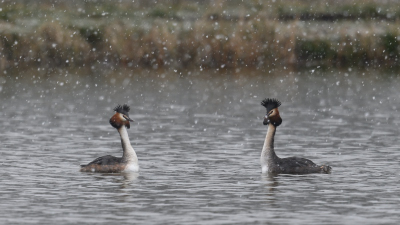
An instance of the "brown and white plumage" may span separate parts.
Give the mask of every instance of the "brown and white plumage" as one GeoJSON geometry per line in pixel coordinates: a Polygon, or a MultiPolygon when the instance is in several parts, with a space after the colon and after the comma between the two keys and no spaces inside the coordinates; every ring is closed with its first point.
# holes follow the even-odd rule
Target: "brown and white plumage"
{"type": "Polygon", "coordinates": [[[275,99],[265,99],[260,103],[267,109],[267,113],[264,118],[263,125],[268,125],[268,129],[264,144],[261,155],[261,160],[262,173],[285,174],[296,174],[319,173],[330,173],[332,167],[323,165],[319,166],[314,163],[310,160],[303,158],[296,157],[280,158],[275,154],[274,147],[274,139],[277,127],[282,124],[282,119],[280,116],[278,108],[281,104],[281,102],[275,99]]]}
{"type": "Polygon", "coordinates": [[[80,171],[85,172],[93,172],[114,173],[126,171],[130,171],[135,172],[139,171],[138,159],[136,154],[133,148],[130,143],[129,137],[127,131],[130,127],[130,121],[134,121],[129,118],[129,114],[130,108],[125,104],[122,106],[119,105],[113,109],[116,113],[110,118],[110,123],[113,127],[117,129],[119,133],[121,138],[121,142],[123,150],[123,157],[116,157],[109,155],[99,157],[94,160],[86,165],[81,165],[80,171]]]}

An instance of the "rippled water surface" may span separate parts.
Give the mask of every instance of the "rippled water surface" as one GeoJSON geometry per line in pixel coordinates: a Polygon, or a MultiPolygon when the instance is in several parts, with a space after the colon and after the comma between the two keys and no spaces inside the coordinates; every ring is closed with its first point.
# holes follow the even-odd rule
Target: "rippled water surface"
{"type": "Polygon", "coordinates": [[[171,72],[115,72],[98,75],[84,71],[70,72],[60,70],[44,74],[29,72],[0,76],[1,125],[0,172],[0,222],[6,224],[40,223],[44,224],[135,223],[162,224],[233,224],[259,223],[268,224],[397,224],[400,218],[400,192],[399,183],[400,141],[399,137],[400,77],[391,73],[361,71],[291,72],[285,70],[278,73],[244,72],[235,71],[220,75],[212,71],[175,73],[171,72]],[[261,174],[259,159],[267,128],[261,124],[266,111],[259,103],[265,97],[279,98],[283,103],[280,109],[283,123],[277,130],[275,142],[277,155],[282,157],[297,156],[309,158],[318,164],[330,164],[333,168],[332,174],[293,175],[266,176],[261,174]],[[113,108],[119,103],[128,103],[132,109],[130,115],[135,121],[128,132],[139,159],[141,171],[137,174],[100,174],[79,172],[79,166],[99,156],[111,154],[119,157],[122,153],[118,132],[107,123],[113,112],[113,108]]]}

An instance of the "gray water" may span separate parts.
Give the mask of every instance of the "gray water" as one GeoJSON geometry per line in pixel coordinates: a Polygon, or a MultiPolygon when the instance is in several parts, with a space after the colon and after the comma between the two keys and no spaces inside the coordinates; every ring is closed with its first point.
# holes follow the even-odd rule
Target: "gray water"
{"type": "Polygon", "coordinates": [[[400,77],[395,74],[376,71],[313,71],[293,72],[286,70],[278,72],[235,71],[223,73],[212,71],[193,72],[125,71],[99,73],[95,72],[55,70],[50,72],[27,72],[3,74],[0,78],[1,124],[0,147],[0,223],[5,224],[27,224],[31,223],[52,224],[115,224],[119,223],[174,224],[247,224],[251,223],[272,224],[397,224],[400,218],[399,176],[400,146],[399,135],[400,77]],[[262,123],[266,111],[259,103],[264,97],[277,98],[283,103],[280,108],[283,124],[278,128],[275,141],[277,154],[281,157],[297,156],[309,158],[318,164],[329,164],[333,169],[332,174],[290,175],[269,176],[261,174],[259,159],[267,128],[262,123]],[[131,107],[130,117],[135,120],[128,132],[139,159],[140,173],[115,174],[79,173],[79,165],[89,162],[99,156],[110,154],[117,156],[122,154],[118,132],[107,123],[116,104],[128,103],[131,107]]]}

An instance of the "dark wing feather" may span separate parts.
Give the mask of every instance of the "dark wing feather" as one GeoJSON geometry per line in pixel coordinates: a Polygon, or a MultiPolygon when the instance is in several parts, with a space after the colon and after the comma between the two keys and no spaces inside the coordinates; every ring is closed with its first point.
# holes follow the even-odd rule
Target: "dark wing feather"
{"type": "Polygon", "coordinates": [[[290,157],[288,158],[283,158],[279,160],[279,167],[282,173],[295,174],[320,173],[324,169],[314,163],[310,160],[303,158],[294,157],[290,157]]]}
{"type": "Polygon", "coordinates": [[[316,167],[317,165],[310,160],[304,158],[294,157],[289,157],[287,158],[283,158],[281,159],[281,163],[286,164],[285,166],[292,167],[296,167],[294,166],[301,167],[316,167]]]}
{"type": "Polygon", "coordinates": [[[83,167],[91,165],[115,165],[121,163],[122,159],[121,157],[115,157],[110,155],[106,155],[106,156],[99,157],[94,160],[88,164],[86,165],[81,165],[81,167],[83,167]]]}

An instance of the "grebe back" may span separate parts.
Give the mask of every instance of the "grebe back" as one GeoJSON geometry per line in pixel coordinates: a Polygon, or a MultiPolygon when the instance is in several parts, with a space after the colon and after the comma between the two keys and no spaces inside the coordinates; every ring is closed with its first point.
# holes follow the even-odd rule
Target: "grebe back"
{"type": "Polygon", "coordinates": [[[125,104],[122,106],[119,105],[113,109],[116,113],[110,118],[110,123],[113,127],[117,129],[119,133],[121,138],[121,142],[123,150],[123,157],[117,157],[109,155],[99,157],[94,160],[86,165],[81,165],[80,172],[94,172],[113,173],[125,171],[130,171],[135,172],[139,171],[138,159],[136,154],[133,148],[130,143],[129,137],[127,131],[130,127],[130,122],[133,122],[133,120],[129,118],[130,107],[125,104]]]}
{"type": "Polygon", "coordinates": [[[323,165],[319,166],[314,163],[310,160],[304,158],[292,157],[284,158],[280,158],[275,154],[274,147],[274,138],[277,127],[282,124],[282,119],[280,116],[278,108],[281,104],[281,102],[275,99],[267,99],[262,100],[261,105],[267,109],[267,113],[264,118],[263,124],[268,125],[268,129],[261,155],[261,161],[262,173],[269,173],[278,174],[282,173],[287,174],[296,174],[319,173],[330,173],[332,167],[323,165]]]}

